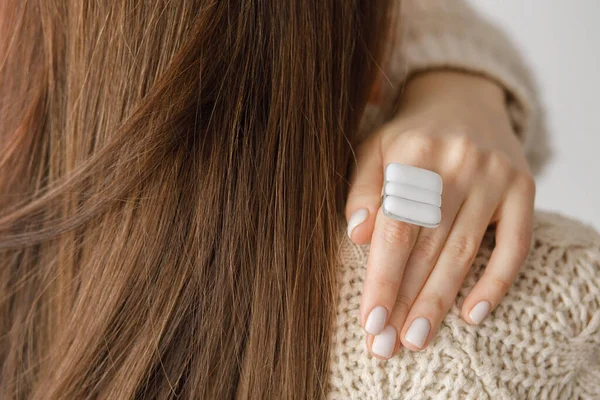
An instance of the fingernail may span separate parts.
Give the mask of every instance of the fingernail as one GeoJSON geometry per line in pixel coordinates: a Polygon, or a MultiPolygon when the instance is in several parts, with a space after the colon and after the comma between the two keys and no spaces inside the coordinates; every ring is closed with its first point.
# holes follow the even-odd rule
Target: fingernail
{"type": "Polygon", "coordinates": [[[351,216],[348,222],[347,234],[350,239],[352,239],[351,235],[353,230],[359,225],[365,221],[368,218],[369,212],[365,207],[354,212],[351,216]]]}
{"type": "Polygon", "coordinates": [[[387,315],[387,309],[382,306],[377,306],[371,311],[366,321],[365,326],[365,331],[370,334],[374,335],[378,335],[382,331],[385,326],[386,319],[387,315]]]}
{"type": "Polygon", "coordinates": [[[372,345],[371,349],[372,353],[384,358],[388,358],[391,357],[393,350],[395,346],[396,338],[396,330],[392,325],[388,325],[381,333],[375,336],[372,345]]]}
{"type": "Polygon", "coordinates": [[[469,314],[469,318],[476,324],[478,324],[486,317],[489,312],[491,305],[488,301],[481,301],[474,306],[471,310],[469,314]]]}
{"type": "Polygon", "coordinates": [[[405,336],[405,340],[419,348],[422,348],[426,340],[430,330],[430,323],[428,319],[421,317],[415,319],[412,323],[405,336]]]}

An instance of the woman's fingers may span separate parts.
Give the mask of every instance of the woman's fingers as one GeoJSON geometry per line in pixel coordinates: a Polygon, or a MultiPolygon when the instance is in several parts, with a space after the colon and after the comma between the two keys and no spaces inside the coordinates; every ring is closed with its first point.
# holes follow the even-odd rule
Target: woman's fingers
{"type": "MultiPolygon", "coordinates": [[[[394,327],[396,332],[400,332],[408,314],[414,302],[425,283],[436,262],[457,214],[458,210],[464,199],[460,194],[463,191],[454,186],[449,188],[447,184],[447,189],[443,195],[442,212],[443,217],[439,226],[434,229],[421,229],[406,265],[393,310],[388,322],[389,326],[394,327]]],[[[367,343],[372,352],[372,338],[368,338],[367,343]]],[[[394,353],[399,349],[399,345],[395,345],[394,353]]]]}
{"type": "MultiPolygon", "coordinates": [[[[420,227],[412,224],[396,220],[385,215],[381,206],[378,211],[372,237],[363,292],[361,299],[361,324],[368,334],[376,335],[371,346],[372,353],[381,358],[387,358],[391,356],[397,342],[397,331],[387,326],[387,322],[394,308],[400,285],[402,281],[404,269],[419,233],[420,227]]],[[[427,163],[428,155],[435,154],[432,141],[424,138],[417,139],[412,137],[405,143],[397,143],[397,153],[390,149],[390,154],[395,154],[395,158],[383,161],[390,162],[399,162],[404,164],[427,169],[431,168],[427,163]]],[[[378,204],[382,201],[378,196],[378,204]]],[[[381,186],[378,194],[381,195],[381,186]]]]}
{"type": "MultiPolygon", "coordinates": [[[[351,179],[352,183],[346,209],[349,237],[357,244],[371,243],[366,275],[360,308],[360,320],[368,335],[367,344],[374,355],[381,358],[390,358],[401,344],[412,350],[419,350],[425,347],[434,336],[450,308],[477,253],[484,234],[493,217],[499,217],[497,246],[485,274],[469,296],[462,311],[468,322],[476,323],[498,303],[514,279],[527,253],[531,231],[531,221],[534,191],[530,180],[524,178],[514,181],[514,170],[510,160],[500,153],[482,151],[462,137],[446,143],[412,134],[391,148],[386,149],[386,153],[406,156],[402,163],[430,169],[431,154],[445,154],[436,163],[441,174],[457,187],[448,187],[442,202],[442,222],[437,228],[431,229],[396,220],[384,215],[381,200],[386,157],[382,157],[381,150],[373,143],[363,144],[351,179]]],[[[395,214],[418,212],[407,208],[407,204],[396,204],[399,208],[395,214]]],[[[413,188],[395,185],[388,190],[404,190],[409,197],[418,194],[406,191],[413,188]]]]}
{"type": "MultiPolygon", "coordinates": [[[[367,265],[366,277],[361,302],[361,324],[369,334],[377,335],[383,330],[394,306],[396,298],[402,279],[404,267],[408,259],[419,232],[419,227],[414,225],[392,219],[385,216],[381,207],[377,214],[367,265]]],[[[392,349],[384,351],[379,349],[379,357],[390,357],[392,349]]]]}
{"type": "Polygon", "coordinates": [[[434,336],[454,301],[462,283],[477,253],[480,244],[487,227],[501,199],[506,184],[501,181],[493,188],[486,182],[474,187],[460,209],[434,268],[416,299],[401,329],[401,340],[403,345],[412,350],[419,350],[425,347],[434,336]]]}
{"type": "Polygon", "coordinates": [[[524,263],[530,249],[532,234],[532,222],[534,210],[535,184],[532,177],[527,174],[521,174],[515,180],[499,210],[499,219],[496,230],[496,246],[483,275],[466,298],[462,308],[463,317],[468,323],[479,324],[501,300],[504,296],[513,282],[524,263]]]}
{"type": "Polygon", "coordinates": [[[346,204],[345,213],[348,224],[347,233],[348,237],[356,244],[366,244],[370,242],[375,222],[377,211],[379,208],[381,200],[381,192],[383,184],[383,174],[381,152],[377,145],[377,141],[371,139],[359,146],[356,156],[356,163],[351,174],[350,183],[351,184],[346,204]]]}

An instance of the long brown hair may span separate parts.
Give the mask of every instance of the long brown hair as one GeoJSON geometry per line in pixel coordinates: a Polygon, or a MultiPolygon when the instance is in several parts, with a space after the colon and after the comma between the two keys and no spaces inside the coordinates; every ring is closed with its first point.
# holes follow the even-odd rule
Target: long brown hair
{"type": "Polygon", "coordinates": [[[0,4],[0,391],[0,398],[68,399],[89,398],[313,398],[324,397],[335,285],[334,272],[339,226],[351,146],[376,71],[389,10],[383,1],[236,0],[224,1],[3,0],[0,4]]]}

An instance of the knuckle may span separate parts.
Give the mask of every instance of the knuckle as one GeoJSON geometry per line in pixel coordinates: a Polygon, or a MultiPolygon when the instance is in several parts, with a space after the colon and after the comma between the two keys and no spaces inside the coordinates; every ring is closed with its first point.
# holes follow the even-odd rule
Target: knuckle
{"type": "Polygon", "coordinates": [[[403,222],[391,220],[387,220],[383,227],[381,234],[382,240],[388,250],[400,247],[408,247],[412,245],[414,237],[414,232],[412,226],[403,222]]]}
{"type": "Polygon", "coordinates": [[[438,244],[436,240],[432,237],[427,235],[423,235],[418,238],[412,251],[412,256],[421,262],[425,263],[429,265],[433,264],[436,260],[438,252],[438,244]]]}
{"type": "Polygon", "coordinates": [[[480,159],[480,153],[476,146],[466,134],[458,134],[449,139],[447,151],[448,157],[448,169],[450,173],[464,174],[478,166],[480,159]]]}
{"type": "Polygon", "coordinates": [[[471,154],[476,148],[476,147],[469,135],[465,133],[460,133],[452,136],[450,143],[452,151],[465,157],[471,154]]]}
{"type": "Polygon", "coordinates": [[[492,276],[494,277],[490,277],[490,279],[488,283],[492,288],[493,292],[498,293],[503,293],[501,294],[507,293],[511,285],[511,283],[506,280],[502,278],[497,276],[492,276]]]}
{"type": "Polygon", "coordinates": [[[422,299],[422,302],[427,305],[427,309],[431,309],[436,316],[440,316],[446,313],[450,306],[446,300],[442,296],[436,295],[428,295],[422,299]]]}
{"type": "Polygon", "coordinates": [[[406,142],[405,147],[406,154],[409,154],[417,160],[414,161],[422,161],[426,159],[431,156],[435,149],[436,144],[436,140],[431,136],[425,134],[417,133],[410,133],[408,137],[406,142]]]}
{"type": "Polygon", "coordinates": [[[524,192],[528,196],[535,196],[536,189],[536,185],[535,180],[532,174],[528,171],[522,171],[517,174],[514,181],[514,185],[520,190],[524,192]]]}
{"type": "Polygon", "coordinates": [[[362,199],[374,197],[378,200],[381,191],[381,187],[376,185],[372,183],[362,183],[351,186],[350,190],[348,194],[349,201],[356,199],[362,199]]]}
{"type": "Polygon", "coordinates": [[[495,151],[491,151],[488,155],[488,162],[489,170],[492,174],[496,175],[500,175],[504,176],[511,172],[513,168],[511,162],[507,156],[503,152],[495,151]]]}
{"type": "Polygon", "coordinates": [[[375,277],[374,281],[376,289],[378,293],[395,293],[398,291],[400,284],[400,279],[395,279],[391,277],[383,275],[379,276],[375,277]]]}
{"type": "Polygon", "coordinates": [[[531,247],[531,243],[532,235],[529,233],[522,232],[524,233],[516,233],[514,237],[514,247],[513,252],[518,262],[523,263],[529,254],[531,247]]]}
{"type": "Polygon", "coordinates": [[[414,299],[410,298],[410,297],[403,294],[398,294],[395,301],[395,305],[394,308],[395,312],[397,312],[401,315],[406,316],[408,313],[414,302],[414,299]]]}
{"type": "Polygon", "coordinates": [[[455,239],[451,239],[447,244],[451,253],[452,259],[461,266],[466,267],[470,266],[474,259],[476,255],[479,248],[480,242],[473,237],[464,235],[466,236],[461,236],[455,239]]]}

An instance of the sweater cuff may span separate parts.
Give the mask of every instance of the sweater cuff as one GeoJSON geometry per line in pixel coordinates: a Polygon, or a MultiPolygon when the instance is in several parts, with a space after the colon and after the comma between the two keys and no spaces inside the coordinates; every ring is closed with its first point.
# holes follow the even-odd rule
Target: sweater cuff
{"type": "Polygon", "coordinates": [[[400,25],[402,41],[398,60],[390,60],[390,76],[401,76],[405,79],[418,72],[432,69],[449,68],[482,75],[495,81],[506,90],[507,109],[514,129],[523,144],[524,150],[533,172],[537,174],[550,155],[543,112],[531,74],[523,62],[519,54],[501,31],[480,17],[467,19],[468,16],[442,13],[421,13],[421,15],[410,15],[403,19],[400,25]]]}

